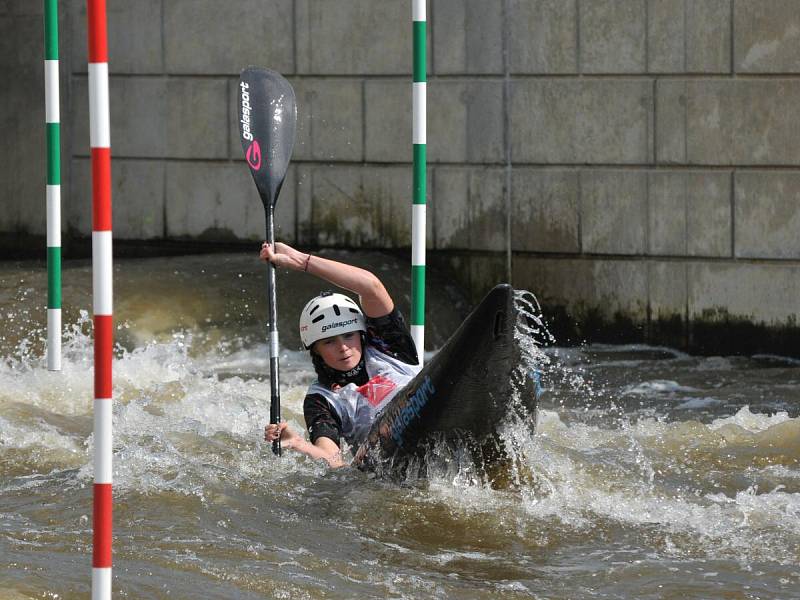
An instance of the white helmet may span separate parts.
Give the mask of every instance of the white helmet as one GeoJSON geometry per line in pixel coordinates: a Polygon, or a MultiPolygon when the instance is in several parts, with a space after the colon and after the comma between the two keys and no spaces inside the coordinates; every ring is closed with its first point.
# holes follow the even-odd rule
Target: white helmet
{"type": "Polygon", "coordinates": [[[307,350],[312,344],[321,339],[354,331],[366,331],[366,323],[364,315],[358,305],[350,298],[342,294],[330,292],[324,292],[308,302],[301,312],[299,324],[301,341],[307,350]]]}

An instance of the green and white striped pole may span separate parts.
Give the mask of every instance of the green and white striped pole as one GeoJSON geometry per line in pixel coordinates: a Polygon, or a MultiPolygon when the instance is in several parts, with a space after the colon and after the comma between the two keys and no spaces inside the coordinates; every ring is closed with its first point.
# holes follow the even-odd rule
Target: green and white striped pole
{"type": "Polygon", "coordinates": [[[413,85],[412,96],[413,122],[412,129],[413,157],[412,248],[411,334],[416,346],[420,367],[423,363],[424,350],[425,280],[426,220],[426,0],[412,0],[413,54],[413,85]]]}
{"type": "Polygon", "coordinates": [[[53,371],[61,371],[61,208],[60,163],[60,116],[58,30],[58,9],[57,0],[44,0],[45,62],[45,98],[47,161],[46,199],[47,221],[47,259],[48,281],[47,324],[47,369],[53,371]]]}

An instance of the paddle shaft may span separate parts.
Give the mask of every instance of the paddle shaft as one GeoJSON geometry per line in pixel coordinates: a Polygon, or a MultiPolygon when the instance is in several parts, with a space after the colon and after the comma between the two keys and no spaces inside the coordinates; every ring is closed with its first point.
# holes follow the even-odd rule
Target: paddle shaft
{"type": "MultiPolygon", "coordinates": [[[[268,294],[269,316],[269,349],[271,401],[270,406],[270,424],[276,424],[281,421],[280,413],[279,362],[279,352],[277,318],[276,268],[270,261],[268,265],[268,294]]],[[[274,205],[268,202],[265,206],[266,218],[266,237],[269,244],[274,250],[274,205]]],[[[273,441],[272,450],[274,454],[281,456],[280,439],[273,441]]]]}

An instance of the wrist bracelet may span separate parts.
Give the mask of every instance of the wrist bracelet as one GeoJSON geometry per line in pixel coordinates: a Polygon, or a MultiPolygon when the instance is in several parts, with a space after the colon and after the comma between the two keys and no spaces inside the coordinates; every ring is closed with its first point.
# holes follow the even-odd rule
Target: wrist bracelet
{"type": "Polygon", "coordinates": [[[303,271],[306,272],[307,272],[311,256],[310,254],[307,254],[307,257],[305,261],[303,271]]]}

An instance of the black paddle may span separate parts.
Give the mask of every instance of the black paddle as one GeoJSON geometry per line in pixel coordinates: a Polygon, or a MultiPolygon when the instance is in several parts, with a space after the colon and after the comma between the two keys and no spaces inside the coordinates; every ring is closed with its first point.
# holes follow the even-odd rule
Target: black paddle
{"type": "MultiPolygon", "coordinates": [[[[274,251],[274,210],[288,167],[294,143],[296,120],[296,104],[294,90],[286,79],[274,71],[255,67],[248,67],[241,71],[238,98],[239,130],[244,154],[264,205],[266,220],[266,239],[274,251]]],[[[268,268],[269,332],[271,401],[270,408],[270,424],[280,423],[280,401],[278,357],[277,302],[274,264],[269,263],[268,268]]],[[[281,456],[280,439],[273,442],[272,452],[281,456]]]]}

